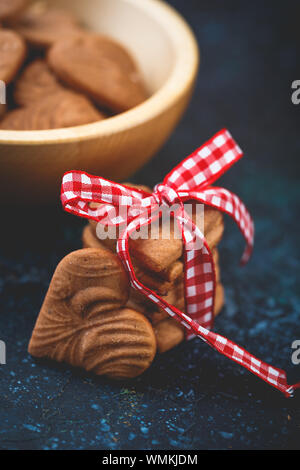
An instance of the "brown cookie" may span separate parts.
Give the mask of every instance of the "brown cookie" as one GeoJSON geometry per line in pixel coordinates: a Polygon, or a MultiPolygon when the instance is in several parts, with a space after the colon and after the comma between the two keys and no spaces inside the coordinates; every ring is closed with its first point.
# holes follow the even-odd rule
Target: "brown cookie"
{"type": "MultiPolygon", "coordinates": [[[[150,231],[149,229],[148,238],[140,238],[136,240],[130,239],[129,242],[131,254],[141,266],[147,271],[153,272],[158,274],[162,273],[161,277],[164,278],[172,277],[173,264],[182,256],[182,240],[175,237],[173,227],[171,227],[170,235],[170,239],[163,239],[161,227],[159,228],[158,238],[151,238],[150,231]]],[[[116,240],[114,239],[107,238],[101,241],[106,247],[115,252],[116,248],[116,240]]],[[[97,224],[95,221],[89,220],[89,222],[96,237],[97,224]]],[[[174,269],[177,273],[178,266],[174,269]]],[[[145,226],[145,235],[147,229],[145,226]]]]}
{"type": "Polygon", "coordinates": [[[134,107],[143,102],[148,97],[134,60],[122,45],[104,36],[86,33],[78,37],[70,37],[65,40],[57,41],[48,52],[48,62],[52,69],[61,80],[73,88],[90,96],[95,102],[116,112],[122,112],[134,107]]]}
{"type": "Polygon", "coordinates": [[[144,315],[151,321],[151,320],[148,315],[148,312],[149,306],[147,303],[147,301],[141,302],[135,298],[133,294],[134,290],[132,288],[129,299],[126,305],[127,307],[137,311],[143,314],[144,315]]]}
{"type": "MultiPolygon", "coordinates": [[[[138,279],[148,287],[155,291],[170,304],[176,307],[182,311],[185,311],[183,274],[176,284],[168,284],[161,281],[158,276],[154,276],[142,270],[133,259],[133,265],[138,279]]],[[[154,326],[164,319],[169,318],[168,314],[160,308],[157,312],[153,303],[142,294],[131,288],[130,290],[129,299],[127,303],[127,307],[137,310],[147,316],[154,326]]],[[[215,316],[219,313],[223,306],[224,300],[224,292],[223,287],[220,282],[221,281],[218,250],[215,248],[212,252],[215,265],[217,286],[216,287],[215,310],[215,316]]],[[[82,239],[84,248],[106,249],[110,251],[93,233],[90,226],[86,226],[83,231],[82,239]]]]}
{"type": "Polygon", "coordinates": [[[122,308],[126,303],[128,296],[128,280],[120,262],[116,256],[106,250],[99,250],[87,249],[73,252],[61,261],[54,274],[30,341],[29,348],[29,353],[36,357],[46,357],[94,372],[99,375],[105,375],[115,378],[127,378],[136,377],[149,367],[156,353],[156,342],[153,330],[148,320],[141,314],[127,308],[122,308]]]}
{"type": "MultiPolygon", "coordinates": [[[[184,328],[175,320],[171,319],[169,315],[162,310],[155,312],[150,312],[147,300],[143,303],[141,302],[137,302],[131,292],[127,305],[138,310],[146,316],[154,327],[157,343],[158,352],[161,353],[165,352],[176,346],[184,340],[185,336],[184,328]]],[[[223,307],[225,298],[223,285],[217,282],[215,300],[215,317],[219,314],[223,307]]],[[[179,298],[178,300],[176,289],[173,289],[168,295],[164,297],[168,302],[183,311],[184,311],[184,300],[182,305],[179,298]]]]}
{"type": "Polygon", "coordinates": [[[169,281],[163,280],[156,275],[145,270],[133,259],[132,262],[135,273],[138,280],[145,285],[156,292],[160,295],[166,295],[170,290],[174,284],[174,281],[173,283],[169,281]]]}
{"type": "Polygon", "coordinates": [[[170,239],[164,239],[160,229],[158,240],[153,238],[132,240],[129,241],[129,246],[133,255],[145,269],[158,273],[166,270],[182,256],[183,251],[182,240],[173,237],[174,231],[171,232],[170,239]]]}
{"type": "Polygon", "coordinates": [[[184,267],[182,261],[176,261],[173,263],[167,268],[159,273],[159,276],[171,282],[175,282],[178,278],[182,276],[184,267]]]}
{"type": "Polygon", "coordinates": [[[20,14],[26,7],[28,3],[28,0],[0,0],[0,21],[10,21],[16,19],[20,14]]]}
{"type": "MultiPolygon", "coordinates": [[[[167,295],[163,297],[166,301],[185,313],[184,281],[182,279],[171,289],[167,295]]],[[[216,248],[213,252],[213,257],[215,265],[216,275],[216,285],[215,308],[215,315],[218,315],[223,305],[224,301],[224,295],[223,286],[221,285],[220,270],[218,258],[218,252],[216,248]]],[[[153,303],[152,305],[152,310],[147,303],[145,307],[147,306],[147,314],[152,324],[156,324],[165,318],[168,318],[168,315],[162,308],[157,311],[153,311],[153,303]]],[[[135,295],[130,292],[130,296],[129,301],[133,298],[134,300],[135,295]]]]}
{"type": "Polygon", "coordinates": [[[185,331],[183,326],[175,320],[171,319],[172,318],[167,318],[158,323],[154,328],[157,344],[157,349],[159,353],[163,353],[168,351],[184,341],[185,337],[185,331]]]}
{"type": "Polygon", "coordinates": [[[24,61],[26,56],[26,46],[22,38],[15,32],[11,30],[5,29],[0,29],[0,80],[4,82],[7,86],[15,77],[17,73],[24,61]]]}
{"type": "MultiPolygon", "coordinates": [[[[174,306],[184,312],[184,298],[182,303],[181,290],[176,286],[170,290],[166,296],[161,297],[171,305],[174,306]]],[[[159,311],[154,310],[157,308],[152,302],[150,306],[150,309],[148,304],[148,310],[146,314],[147,318],[149,318],[151,324],[155,325],[162,321],[162,320],[171,317],[163,309],[159,309],[159,311]]],[[[131,297],[131,293],[130,292],[129,302],[131,297]]]]}
{"type": "MultiPolygon", "coordinates": [[[[158,238],[152,238],[144,239],[130,240],[130,248],[133,256],[144,269],[159,274],[161,278],[173,279],[180,275],[182,265],[177,264],[183,253],[182,239],[176,238],[176,230],[174,230],[174,226],[170,223],[170,234],[169,239],[164,239],[163,230],[161,226],[159,230],[158,238]]],[[[224,230],[224,224],[222,214],[216,210],[206,207],[205,206],[204,225],[204,231],[208,245],[212,249],[219,244],[222,238],[224,230]]],[[[115,250],[116,240],[106,239],[102,242],[112,250],[115,250]]],[[[95,233],[97,224],[93,221],[89,221],[95,233]]]]}
{"type": "Polygon", "coordinates": [[[72,13],[59,9],[48,7],[46,3],[39,2],[35,4],[27,10],[21,16],[16,29],[25,39],[30,45],[40,48],[49,47],[56,41],[60,39],[64,40],[71,35],[76,35],[82,33],[77,19],[72,13]]]}
{"type": "Polygon", "coordinates": [[[13,130],[45,130],[72,127],[91,123],[102,120],[106,117],[96,109],[88,99],[83,96],[73,92],[65,91],[61,91],[47,97],[34,103],[30,106],[14,110],[6,114],[0,125],[0,129],[13,130]]]}
{"type": "MultiPolygon", "coordinates": [[[[136,289],[131,288],[130,291],[129,299],[127,303],[127,307],[133,308],[139,311],[147,316],[153,325],[162,319],[168,317],[168,315],[165,311],[161,310],[157,312],[155,310],[157,307],[149,300],[142,294],[135,290],[136,289]]],[[[182,310],[184,309],[184,300],[182,304],[181,291],[176,284],[170,289],[166,295],[159,295],[170,304],[182,310]]]]}
{"type": "Polygon", "coordinates": [[[41,59],[37,59],[26,67],[23,72],[17,80],[14,89],[14,98],[16,103],[20,106],[28,106],[58,92],[63,90],[63,88],[47,65],[46,61],[41,59]]]}
{"type": "MultiPolygon", "coordinates": [[[[173,277],[171,281],[164,279],[156,274],[146,270],[133,258],[132,261],[136,276],[141,282],[161,295],[166,295],[173,285],[176,280],[175,275],[176,273],[178,277],[183,273],[175,264],[173,274],[171,268],[170,270],[173,277]]],[[[90,224],[84,228],[82,236],[83,247],[88,248],[104,248],[115,253],[115,248],[110,246],[110,240],[99,240],[93,233],[90,224]]],[[[183,264],[182,266],[181,266],[183,271],[183,264]]]]}
{"type": "MultiPolygon", "coordinates": [[[[164,279],[174,279],[173,274],[179,275],[181,268],[179,264],[173,265],[181,258],[183,251],[182,240],[178,238],[176,225],[171,221],[170,226],[169,239],[164,239],[164,232],[161,224],[159,230],[158,237],[154,238],[150,238],[150,230],[149,233],[149,238],[145,239],[140,238],[136,240],[130,240],[130,249],[132,255],[141,266],[147,271],[154,272],[164,279]]],[[[200,229],[204,228],[204,232],[208,245],[212,251],[217,246],[221,240],[224,232],[224,221],[222,213],[215,209],[205,206],[204,211],[204,227],[199,227],[200,229]]],[[[114,251],[116,244],[116,240],[106,239],[101,241],[109,248],[114,251]]],[[[96,221],[89,221],[94,234],[96,234],[97,226],[96,221]]],[[[193,217],[195,224],[197,219],[193,217]]],[[[96,206],[100,204],[93,204],[96,206]]]]}
{"type": "MultiPolygon", "coordinates": [[[[130,247],[135,258],[147,269],[158,273],[159,272],[169,269],[171,265],[181,257],[183,253],[183,247],[181,239],[176,238],[176,231],[171,222],[170,227],[170,234],[169,239],[165,239],[163,229],[164,228],[160,227],[159,236],[156,240],[152,238],[144,239],[130,240],[130,247]]],[[[204,223],[204,231],[207,242],[212,250],[220,241],[222,237],[224,229],[223,217],[221,213],[216,210],[206,207],[205,206],[204,223]]]]}

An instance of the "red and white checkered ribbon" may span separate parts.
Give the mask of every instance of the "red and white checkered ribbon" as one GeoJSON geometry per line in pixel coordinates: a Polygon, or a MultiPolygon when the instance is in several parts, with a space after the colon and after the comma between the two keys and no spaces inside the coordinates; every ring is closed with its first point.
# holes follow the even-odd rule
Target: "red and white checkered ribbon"
{"type": "Polygon", "coordinates": [[[162,184],[157,185],[153,193],[151,194],[78,171],[72,171],[65,174],[62,183],[61,199],[65,211],[106,224],[120,226],[127,224],[117,242],[117,252],[129,276],[132,287],[142,293],[151,301],[185,326],[188,338],[197,336],[222,354],[241,365],[289,397],[293,396],[294,390],[300,387],[300,383],[290,387],[287,383],[286,373],[261,361],[233,342],[211,331],[214,315],[215,281],[215,270],[212,255],[204,236],[185,212],[183,202],[195,200],[208,205],[228,214],[234,219],[246,241],[247,245],[241,263],[247,263],[253,249],[254,227],[252,219],[243,203],[236,195],[225,189],[211,185],[238,160],[243,156],[242,152],[227,130],[222,130],[201,147],[183,161],[167,175],[162,184]],[[178,204],[178,211],[173,215],[181,231],[184,248],[185,272],[185,291],[186,313],[181,312],[138,281],[131,262],[128,241],[131,233],[149,224],[160,217],[160,209],[162,205],[172,206],[178,204]],[[202,242],[200,248],[196,248],[192,241],[196,238],[202,242]],[[90,203],[102,203],[97,208],[90,203]]]}

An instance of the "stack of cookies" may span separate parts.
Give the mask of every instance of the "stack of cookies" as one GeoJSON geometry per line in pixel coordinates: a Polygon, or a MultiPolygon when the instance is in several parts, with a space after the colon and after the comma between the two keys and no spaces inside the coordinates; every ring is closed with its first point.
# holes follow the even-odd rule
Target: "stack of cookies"
{"type": "MultiPolygon", "coordinates": [[[[160,224],[157,238],[140,238],[129,242],[131,256],[135,272],[138,280],[165,299],[168,303],[183,311],[185,310],[184,287],[184,278],[183,247],[182,240],[176,236],[175,224],[170,224],[170,235],[166,240],[163,235],[163,228],[160,224]]],[[[127,306],[143,314],[148,318],[155,329],[158,351],[162,353],[174,347],[184,339],[184,332],[182,326],[176,321],[170,318],[167,313],[162,310],[157,310],[156,306],[133,288],[131,288],[127,306]]],[[[220,280],[219,256],[217,247],[222,238],[224,229],[223,215],[218,211],[206,206],[204,214],[204,233],[208,244],[212,252],[216,270],[216,279],[215,316],[219,313],[224,303],[224,290],[220,280]]],[[[97,237],[97,222],[90,221],[83,231],[83,248],[107,249],[114,253],[116,249],[116,240],[108,238],[101,240],[97,237]]],[[[125,184],[129,186],[142,189],[147,192],[152,192],[148,187],[125,184]]]]}
{"type": "Polygon", "coordinates": [[[69,12],[50,7],[47,2],[37,2],[30,6],[28,0],[0,0],[0,21],[5,26],[0,31],[0,81],[6,85],[8,105],[0,104],[0,129],[11,130],[43,130],[70,127],[92,123],[131,109],[146,100],[148,96],[142,77],[134,60],[126,49],[116,41],[104,36],[86,31],[78,19],[69,12]]]}
{"type": "MultiPolygon", "coordinates": [[[[100,241],[96,233],[96,223],[90,222],[83,232],[83,249],[74,252],[65,257],[56,268],[32,335],[29,346],[29,353],[38,358],[48,358],[116,379],[132,378],[139,375],[149,368],[157,353],[162,353],[169,350],[185,339],[185,333],[181,324],[171,318],[163,311],[156,310],[151,302],[131,289],[127,274],[115,251],[116,239],[108,239],[100,241]]],[[[183,286],[184,270],[182,255],[183,251],[182,241],[175,236],[175,230],[171,228],[169,240],[163,237],[160,224],[158,238],[130,240],[130,251],[135,271],[139,280],[175,306],[185,311],[183,286]]],[[[224,228],[222,215],[214,209],[205,208],[204,221],[204,230],[207,241],[213,253],[216,267],[217,283],[215,306],[215,314],[219,313],[224,303],[224,292],[220,280],[217,245],[221,240],[224,228]]]]}
{"type": "Polygon", "coordinates": [[[132,378],[139,375],[149,368],[156,354],[156,339],[152,326],[145,316],[134,310],[126,307],[129,294],[129,288],[127,276],[117,256],[104,248],[78,250],[71,253],[60,262],[56,269],[40,312],[29,345],[29,353],[37,358],[48,358],[93,372],[98,375],[104,375],[117,379],[132,378]]]}

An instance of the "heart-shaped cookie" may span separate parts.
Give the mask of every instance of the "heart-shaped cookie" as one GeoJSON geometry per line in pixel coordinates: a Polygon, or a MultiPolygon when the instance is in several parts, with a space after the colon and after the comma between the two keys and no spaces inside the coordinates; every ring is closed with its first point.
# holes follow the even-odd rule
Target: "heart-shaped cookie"
{"type": "Polygon", "coordinates": [[[99,375],[105,375],[115,378],[129,378],[138,376],[148,368],[153,360],[156,352],[156,342],[153,329],[149,322],[142,314],[127,308],[121,308],[127,303],[129,286],[127,276],[120,262],[116,256],[106,250],[84,249],[70,254],[61,261],[54,274],[30,341],[29,348],[29,353],[36,357],[46,357],[94,372],[99,375]]]}
{"type": "Polygon", "coordinates": [[[106,37],[94,34],[85,33],[78,37],[72,37],[56,42],[48,52],[48,63],[58,77],[64,82],[78,91],[88,94],[95,102],[116,112],[122,112],[134,107],[143,102],[147,97],[146,91],[135,62],[125,48],[118,43],[106,37]]]}
{"type": "Polygon", "coordinates": [[[9,20],[9,21],[13,20],[18,17],[18,16],[28,4],[28,0],[0,0],[0,21],[5,21],[9,20]]]}
{"type": "Polygon", "coordinates": [[[77,126],[91,123],[102,120],[106,117],[97,110],[87,98],[82,95],[72,92],[63,90],[55,93],[35,102],[30,106],[14,110],[6,114],[4,118],[0,123],[0,129],[13,130],[43,130],[64,128],[77,126]]]}
{"type": "Polygon", "coordinates": [[[62,85],[58,81],[55,76],[49,68],[45,60],[38,59],[28,64],[20,76],[16,81],[14,91],[14,98],[16,103],[21,106],[29,106],[36,102],[37,102],[64,89],[62,85]]]}
{"type": "Polygon", "coordinates": [[[69,12],[62,10],[53,8],[49,8],[47,4],[39,2],[27,10],[21,16],[16,29],[26,40],[31,45],[39,48],[50,47],[56,40],[66,38],[70,35],[81,33],[78,20],[69,12]]]}
{"type": "Polygon", "coordinates": [[[26,55],[26,47],[25,43],[21,37],[15,32],[11,30],[7,29],[0,29],[0,80],[4,82],[7,86],[15,77],[22,64],[25,59],[26,55]]]}

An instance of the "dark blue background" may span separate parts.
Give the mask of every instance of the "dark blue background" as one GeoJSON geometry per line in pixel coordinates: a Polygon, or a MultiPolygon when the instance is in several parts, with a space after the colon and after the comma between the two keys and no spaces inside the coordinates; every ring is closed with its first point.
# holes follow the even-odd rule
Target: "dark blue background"
{"type": "MultiPolygon", "coordinates": [[[[80,246],[81,221],[54,208],[29,214],[27,209],[12,213],[2,209],[0,270],[0,338],[7,343],[7,366],[0,366],[0,448],[9,449],[264,449],[299,448],[300,432],[299,391],[296,399],[288,400],[243,369],[211,350],[199,340],[185,344],[157,359],[152,368],[136,381],[119,384],[53,364],[35,362],[27,353],[27,346],[34,323],[56,264],[68,252],[80,246]]],[[[175,0],[171,2],[187,19],[196,33],[202,51],[200,76],[192,103],[184,119],[164,149],[135,178],[136,182],[155,184],[177,163],[222,127],[228,127],[245,152],[245,157],[222,178],[221,184],[239,194],[254,215],[256,226],[256,248],[250,264],[241,270],[238,265],[242,242],[239,232],[229,219],[221,251],[222,269],[227,298],[226,307],[214,325],[217,331],[242,345],[262,359],[288,370],[290,383],[300,379],[300,367],[291,364],[291,342],[300,338],[299,245],[299,172],[300,150],[299,129],[300,107],[291,104],[291,82],[300,78],[299,61],[299,1],[260,1],[175,0]]]]}

